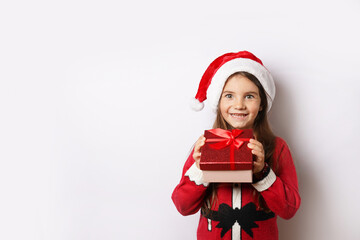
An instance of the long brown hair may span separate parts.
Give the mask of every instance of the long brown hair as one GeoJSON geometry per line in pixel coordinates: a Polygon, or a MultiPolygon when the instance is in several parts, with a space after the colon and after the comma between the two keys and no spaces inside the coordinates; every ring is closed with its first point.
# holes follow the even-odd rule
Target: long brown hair
{"type": "MultiPolygon", "coordinates": [[[[227,80],[224,85],[225,86],[228,80],[234,76],[239,75],[243,76],[247,78],[255,84],[258,88],[261,101],[260,106],[260,110],[257,116],[254,121],[253,127],[253,131],[258,141],[262,143],[264,148],[265,154],[265,160],[272,168],[273,164],[273,156],[275,145],[275,136],[272,131],[269,124],[267,114],[267,110],[268,106],[267,99],[265,91],[263,87],[257,78],[253,75],[247,72],[236,72],[230,76],[227,80]]],[[[217,198],[216,183],[211,183],[208,188],[204,203],[202,207],[202,211],[205,215],[209,214],[211,209],[217,202],[217,198]]],[[[218,107],[215,121],[212,128],[232,129],[233,127],[227,123],[221,114],[218,107]]],[[[264,200],[258,192],[254,189],[253,197],[259,202],[259,207],[264,210],[269,211],[264,200]]]]}

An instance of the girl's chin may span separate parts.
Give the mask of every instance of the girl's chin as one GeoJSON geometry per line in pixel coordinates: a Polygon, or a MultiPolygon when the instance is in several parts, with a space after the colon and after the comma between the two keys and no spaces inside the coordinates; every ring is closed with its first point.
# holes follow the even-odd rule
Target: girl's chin
{"type": "Polygon", "coordinates": [[[253,125],[246,122],[245,123],[241,123],[232,121],[233,122],[228,122],[229,125],[234,129],[249,129],[253,127],[253,125]]]}
{"type": "Polygon", "coordinates": [[[246,126],[242,125],[234,125],[230,124],[231,128],[234,129],[241,129],[239,130],[244,129],[251,129],[252,127],[253,126],[249,126],[245,125],[246,126]]]}

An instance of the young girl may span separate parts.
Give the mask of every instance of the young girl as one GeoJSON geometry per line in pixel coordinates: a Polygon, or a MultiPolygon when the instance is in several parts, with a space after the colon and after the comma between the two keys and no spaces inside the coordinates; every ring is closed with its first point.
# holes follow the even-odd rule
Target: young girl
{"type": "Polygon", "coordinates": [[[179,212],[183,215],[196,214],[201,208],[201,213],[197,233],[197,240],[207,239],[258,240],[271,240],[278,239],[277,216],[287,219],[293,217],[300,205],[296,172],[289,149],[284,140],[274,135],[270,128],[267,117],[267,113],[271,107],[275,94],[275,86],[271,75],[258,58],[249,52],[244,51],[236,53],[229,53],[221,56],[212,62],[202,77],[196,97],[198,110],[202,109],[204,100],[207,99],[217,114],[213,128],[232,129],[253,129],[255,139],[251,139],[247,145],[252,151],[254,157],[253,166],[253,183],[207,183],[202,180],[202,172],[199,168],[201,149],[205,142],[204,136],[199,137],[183,168],[182,178],[172,194],[172,199],[179,212]]]}

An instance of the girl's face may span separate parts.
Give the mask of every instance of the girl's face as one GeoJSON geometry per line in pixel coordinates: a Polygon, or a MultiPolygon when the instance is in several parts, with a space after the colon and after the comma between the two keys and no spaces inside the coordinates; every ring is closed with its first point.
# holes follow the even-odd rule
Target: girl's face
{"type": "Polygon", "coordinates": [[[228,124],[230,124],[233,128],[242,129],[247,129],[252,128],[256,117],[258,112],[262,110],[260,106],[261,100],[258,87],[251,81],[247,78],[241,75],[237,74],[228,79],[224,87],[222,94],[220,98],[219,109],[222,116],[228,124]]]}

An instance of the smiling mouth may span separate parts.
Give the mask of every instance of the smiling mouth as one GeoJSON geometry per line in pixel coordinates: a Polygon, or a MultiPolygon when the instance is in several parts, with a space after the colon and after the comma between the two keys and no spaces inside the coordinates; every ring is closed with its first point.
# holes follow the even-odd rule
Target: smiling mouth
{"type": "Polygon", "coordinates": [[[231,116],[235,118],[241,119],[246,117],[248,114],[234,113],[230,113],[231,116]]]}

